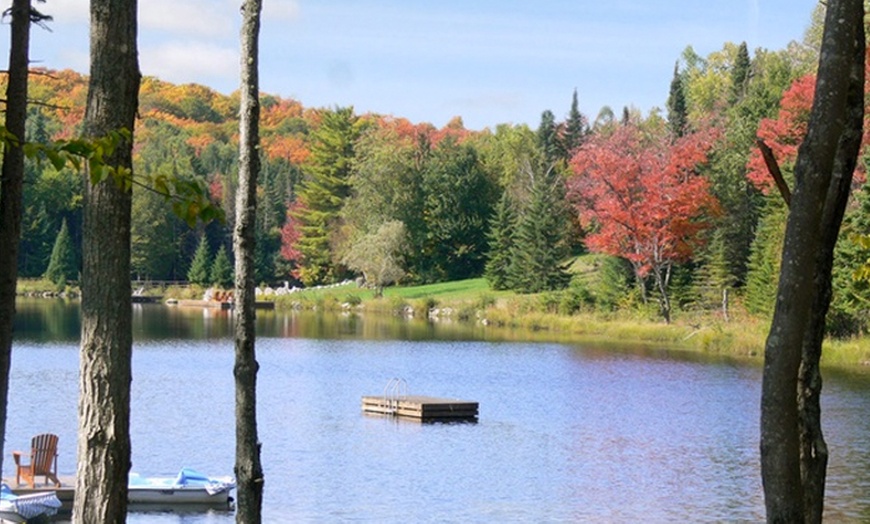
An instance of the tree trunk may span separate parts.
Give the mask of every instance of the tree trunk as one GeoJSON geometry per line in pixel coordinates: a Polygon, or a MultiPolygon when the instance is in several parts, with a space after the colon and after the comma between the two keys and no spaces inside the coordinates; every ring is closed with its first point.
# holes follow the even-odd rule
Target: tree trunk
{"type": "MultiPolygon", "coordinates": [[[[127,487],[131,451],[129,430],[132,339],[132,314],[130,280],[131,191],[110,179],[97,184],[85,182],[82,295],[82,333],[80,363],[80,384],[77,468],[73,517],[76,523],[115,523],[126,521],[127,487]]],[[[101,137],[109,132],[124,129],[133,132],[140,80],[137,52],[137,0],[91,0],[91,64],[84,132],[87,137],[101,137]]],[[[122,169],[132,169],[132,140],[119,144],[111,157],[105,159],[109,166],[122,169]]]]}
{"type": "Polygon", "coordinates": [[[654,266],[653,271],[654,277],[659,293],[659,299],[660,313],[667,324],[670,324],[671,316],[671,304],[668,292],[668,288],[671,266],[668,264],[663,267],[659,265],[654,266]]]}
{"type": "Polygon", "coordinates": [[[236,220],[234,229],[235,275],[235,360],[234,371],[236,395],[235,411],[236,423],[236,456],[235,471],[238,497],[236,522],[248,524],[261,522],[262,499],[264,486],[256,417],[256,382],[258,367],[255,351],[255,282],[254,267],[257,177],[259,172],[259,115],[258,46],[261,6],[261,0],[245,0],[242,9],[243,19],[241,33],[241,98],[239,184],[236,200],[236,220]]]}
{"type": "Polygon", "coordinates": [[[795,171],[796,182],[787,227],[775,313],[765,348],[761,413],[761,466],[768,522],[820,522],[822,517],[827,450],[821,431],[819,399],[822,384],[819,369],[825,317],[830,302],[833,253],[848,196],[861,139],[864,107],[864,49],[863,0],[831,0],[828,4],[815,96],[807,135],[800,148],[795,171]]]}
{"type": "Polygon", "coordinates": [[[17,269],[21,223],[24,168],[24,154],[21,145],[25,139],[25,126],[27,107],[28,79],[28,60],[31,0],[14,0],[11,10],[11,35],[8,80],[6,95],[6,129],[19,140],[19,144],[4,143],[2,170],[0,174],[0,246],[4,246],[0,251],[0,471],[2,471],[3,451],[7,413],[7,408],[17,281],[17,269]]]}

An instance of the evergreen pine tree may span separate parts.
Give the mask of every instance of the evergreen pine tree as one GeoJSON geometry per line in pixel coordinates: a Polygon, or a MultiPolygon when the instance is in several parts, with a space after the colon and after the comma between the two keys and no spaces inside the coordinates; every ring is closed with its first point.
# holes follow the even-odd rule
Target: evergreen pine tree
{"type": "Polygon", "coordinates": [[[493,290],[510,289],[509,277],[511,256],[514,249],[514,229],[516,225],[516,215],[513,204],[507,191],[505,191],[496,207],[495,212],[490,223],[490,228],[488,234],[489,247],[488,258],[485,268],[484,276],[488,281],[493,290]]]}
{"type": "Polygon", "coordinates": [[[212,264],[210,274],[210,280],[211,284],[224,289],[229,288],[233,286],[233,268],[225,246],[221,245],[212,264]]]}
{"type": "Polygon", "coordinates": [[[624,126],[628,126],[631,122],[631,112],[628,106],[624,106],[623,109],[621,123],[624,126]]]}
{"type": "Polygon", "coordinates": [[[759,222],[755,238],[752,244],[745,289],[745,303],[749,313],[771,315],[775,304],[783,244],[785,235],[786,209],[778,195],[771,195],[766,198],[761,218],[759,222]]]}
{"type": "Polygon", "coordinates": [[[44,275],[44,277],[56,285],[58,289],[65,288],[67,281],[76,280],[78,272],[72,240],[67,225],[66,219],[64,219],[55,241],[51,254],[49,264],[44,275]]]}
{"type": "Polygon", "coordinates": [[[540,125],[537,131],[538,145],[543,154],[548,165],[555,163],[560,157],[560,145],[554,115],[551,110],[546,110],[542,113],[540,125]]]}
{"type": "Polygon", "coordinates": [[[576,88],[573,93],[571,108],[565,124],[565,128],[564,147],[566,158],[570,158],[573,153],[582,143],[586,134],[586,118],[579,112],[578,94],[576,88]]]}
{"type": "Polygon", "coordinates": [[[570,278],[563,264],[568,253],[565,233],[569,230],[567,210],[564,203],[564,187],[561,179],[554,169],[550,168],[542,173],[534,173],[529,204],[517,221],[509,279],[512,288],[520,292],[531,293],[565,288],[570,278]]]}
{"type": "Polygon", "coordinates": [[[439,144],[424,168],[421,181],[423,196],[422,204],[426,238],[419,248],[426,258],[419,277],[422,281],[434,282],[479,277],[484,273],[487,247],[486,231],[488,222],[492,214],[497,194],[493,183],[484,170],[475,149],[469,145],[460,145],[450,137],[439,144]]]}
{"type": "Polygon", "coordinates": [[[865,264],[870,263],[870,249],[857,241],[856,237],[870,233],[870,184],[865,183],[861,191],[856,192],[855,205],[848,210],[844,219],[842,230],[836,246],[835,257],[837,261],[833,268],[832,279],[832,299],[826,324],[827,332],[832,336],[845,337],[870,332],[870,281],[859,277],[860,269],[865,264]]]}
{"type": "Polygon", "coordinates": [[[742,99],[746,92],[749,80],[751,63],[746,43],[745,41],[739,45],[734,65],[731,72],[732,87],[731,98],[731,103],[733,104],[742,99]]]}
{"type": "Polygon", "coordinates": [[[210,251],[206,236],[203,235],[195,252],[194,257],[187,275],[188,282],[202,286],[207,286],[210,282],[209,268],[210,266],[210,251]]]}
{"type": "Polygon", "coordinates": [[[302,234],[297,246],[302,255],[301,279],[306,285],[333,282],[342,277],[333,261],[330,240],[341,209],[351,190],[350,177],[355,143],[361,132],[361,123],[351,107],[321,112],[321,125],[311,134],[311,155],[306,166],[306,176],[297,195],[303,204],[296,218],[300,221],[302,234]]]}
{"type": "Polygon", "coordinates": [[[622,258],[606,255],[595,255],[600,257],[598,279],[589,286],[598,308],[608,311],[616,310],[629,301],[632,294],[637,288],[634,282],[634,272],[629,262],[622,258]]]}
{"type": "Polygon", "coordinates": [[[681,137],[685,134],[688,121],[688,113],[683,80],[679,72],[678,63],[675,64],[673,78],[671,83],[669,96],[667,101],[668,117],[668,121],[671,132],[674,137],[681,137]]]}
{"type": "Polygon", "coordinates": [[[721,228],[713,232],[712,239],[707,247],[696,257],[698,264],[694,271],[692,295],[691,300],[697,308],[704,310],[722,310],[724,297],[723,293],[728,292],[735,286],[735,280],[730,271],[724,232],[721,228]]]}

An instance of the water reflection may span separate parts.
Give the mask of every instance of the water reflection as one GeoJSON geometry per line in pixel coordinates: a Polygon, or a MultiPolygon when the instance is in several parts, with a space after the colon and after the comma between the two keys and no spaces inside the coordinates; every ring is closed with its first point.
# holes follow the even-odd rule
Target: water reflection
{"type": "MultiPolygon", "coordinates": [[[[494,331],[365,317],[258,312],[259,422],[266,481],[264,516],[266,522],[378,521],[383,522],[682,522],[759,521],[764,517],[757,453],[760,370],[756,367],[645,348],[608,348],[579,344],[503,342],[494,331]],[[465,398],[481,403],[477,424],[419,424],[361,414],[360,397],[380,394],[390,377],[406,377],[412,394],[465,398]]],[[[132,427],[134,471],[148,475],[171,475],[184,465],[218,476],[232,471],[234,443],[231,312],[146,306],[136,309],[132,427]]],[[[74,472],[78,339],[58,328],[43,334],[41,325],[74,326],[78,320],[46,317],[78,314],[76,309],[51,305],[41,312],[38,305],[20,318],[13,363],[7,442],[15,449],[36,433],[49,430],[61,435],[60,471],[74,472]]],[[[863,521],[870,517],[870,400],[868,379],[860,375],[829,373],[823,397],[826,433],[831,449],[826,516],[832,521],[863,521]]],[[[181,515],[158,513],[132,514],[129,522],[232,522],[235,516],[213,512],[181,515]]]]}

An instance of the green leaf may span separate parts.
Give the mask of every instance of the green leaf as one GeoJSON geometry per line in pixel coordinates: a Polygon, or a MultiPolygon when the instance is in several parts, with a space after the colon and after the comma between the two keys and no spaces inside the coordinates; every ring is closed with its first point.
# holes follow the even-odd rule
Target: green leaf
{"type": "Polygon", "coordinates": [[[41,150],[40,144],[36,144],[28,142],[29,143],[25,143],[22,149],[24,153],[27,158],[32,159],[38,158],[41,150]]]}
{"type": "Polygon", "coordinates": [[[55,170],[59,171],[63,169],[66,165],[66,161],[64,157],[56,150],[46,148],[45,153],[49,160],[52,164],[55,170]]]}
{"type": "Polygon", "coordinates": [[[108,167],[92,158],[89,161],[89,166],[90,180],[92,184],[97,184],[106,180],[111,175],[111,171],[108,167]]]}
{"type": "Polygon", "coordinates": [[[167,178],[166,176],[161,174],[155,177],[152,184],[155,191],[167,198],[171,196],[167,178]]]}

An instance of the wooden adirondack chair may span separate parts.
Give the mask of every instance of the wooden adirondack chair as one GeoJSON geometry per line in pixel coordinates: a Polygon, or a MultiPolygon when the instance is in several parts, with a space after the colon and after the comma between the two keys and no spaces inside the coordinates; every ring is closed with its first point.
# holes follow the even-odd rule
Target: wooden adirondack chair
{"type": "Polygon", "coordinates": [[[58,487],[62,486],[57,477],[57,452],[58,436],[53,434],[41,434],[33,437],[31,444],[31,450],[30,454],[20,451],[13,451],[12,453],[16,466],[16,481],[19,486],[22,478],[29,483],[31,488],[35,488],[35,477],[41,475],[45,477],[46,485],[50,479],[58,487]],[[22,464],[21,457],[30,455],[30,464],[22,464]]]}

